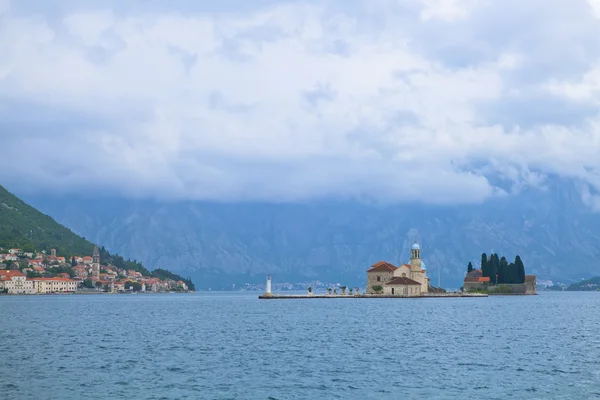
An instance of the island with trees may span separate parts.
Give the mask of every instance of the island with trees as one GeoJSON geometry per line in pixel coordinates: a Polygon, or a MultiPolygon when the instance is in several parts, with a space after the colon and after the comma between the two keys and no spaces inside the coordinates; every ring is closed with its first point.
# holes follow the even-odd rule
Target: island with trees
{"type": "Polygon", "coordinates": [[[467,273],[464,279],[463,291],[468,292],[479,292],[491,294],[536,294],[536,275],[525,275],[525,265],[518,254],[512,263],[506,258],[495,253],[488,255],[484,252],[481,257],[480,269],[475,269],[470,261],[467,268],[467,273]]]}

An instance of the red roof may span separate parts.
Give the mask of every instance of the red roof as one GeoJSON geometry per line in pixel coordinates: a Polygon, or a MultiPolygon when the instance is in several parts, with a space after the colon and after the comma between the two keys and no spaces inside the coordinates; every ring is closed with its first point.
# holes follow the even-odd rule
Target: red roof
{"type": "Polygon", "coordinates": [[[42,278],[34,278],[31,280],[36,281],[57,281],[74,282],[74,280],[68,278],[52,277],[44,277],[42,278]]]}
{"type": "Polygon", "coordinates": [[[18,270],[0,270],[0,276],[12,277],[13,276],[26,276],[18,270]]]}
{"type": "Polygon", "coordinates": [[[381,261],[371,266],[372,267],[366,271],[368,272],[392,272],[396,270],[398,268],[391,264],[384,261],[381,261]]]}
{"type": "Polygon", "coordinates": [[[400,278],[395,278],[385,284],[388,285],[418,285],[420,286],[421,284],[411,279],[404,277],[398,277],[400,278]]]}

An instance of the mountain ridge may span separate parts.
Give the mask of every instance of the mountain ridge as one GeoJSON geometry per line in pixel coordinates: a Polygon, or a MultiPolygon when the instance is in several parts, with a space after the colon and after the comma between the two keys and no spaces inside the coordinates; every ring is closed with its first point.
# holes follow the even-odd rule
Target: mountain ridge
{"type": "Polygon", "coordinates": [[[204,287],[230,288],[232,283],[261,282],[269,272],[278,281],[296,282],[315,280],[364,285],[366,268],[380,260],[398,263],[408,260],[410,244],[416,239],[422,244],[424,261],[433,284],[441,277],[442,287],[461,287],[468,262],[478,265],[482,253],[498,252],[521,256],[530,274],[537,274],[538,278],[571,282],[594,275],[600,268],[600,215],[586,208],[574,183],[556,180],[543,189],[530,188],[514,195],[501,196],[477,205],[434,206],[419,204],[377,205],[346,201],[325,201],[305,203],[217,203],[197,201],[162,202],[155,200],[134,200],[103,198],[30,198],[33,203],[79,233],[92,237],[123,254],[141,259],[147,266],[168,266],[174,271],[192,275],[204,287]]]}

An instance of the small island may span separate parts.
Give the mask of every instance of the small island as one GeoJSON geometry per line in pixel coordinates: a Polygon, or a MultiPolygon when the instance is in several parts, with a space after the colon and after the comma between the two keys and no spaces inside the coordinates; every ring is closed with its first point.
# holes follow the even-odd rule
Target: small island
{"type": "Polygon", "coordinates": [[[469,262],[462,290],[467,293],[482,293],[500,295],[536,295],[536,275],[526,275],[524,265],[519,255],[516,256],[514,262],[509,263],[506,257],[500,257],[495,253],[488,256],[484,252],[481,257],[481,269],[474,269],[471,262],[469,262]]]}
{"type": "Polygon", "coordinates": [[[364,293],[360,293],[359,288],[349,289],[345,286],[340,287],[342,293],[338,294],[335,289],[332,296],[331,289],[327,289],[327,294],[319,295],[314,294],[310,286],[307,295],[274,295],[271,291],[271,277],[267,277],[266,291],[258,299],[276,299],[357,298],[426,298],[465,297],[487,297],[487,293],[475,291],[471,292],[460,291],[447,293],[445,289],[432,287],[423,262],[421,258],[421,247],[415,240],[410,249],[410,262],[397,266],[385,261],[377,262],[366,271],[367,277],[367,284],[364,293]]]}

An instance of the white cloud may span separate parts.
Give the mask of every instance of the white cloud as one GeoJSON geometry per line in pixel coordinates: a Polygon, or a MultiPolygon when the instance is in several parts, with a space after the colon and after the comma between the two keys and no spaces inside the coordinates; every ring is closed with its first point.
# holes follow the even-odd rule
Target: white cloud
{"type": "Polygon", "coordinates": [[[596,18],[600,19],[600,0],[587,0],[587,2],[591,8],[591,9],[593,13],[596,18]]]}
{"type": "Polygon", "coordinates": [[[598,188],[600,135],[598,115],[583,113],[564,123],[551,118],[557,109],[534,115],[535,103],[551,96],[578,110],[597,104],[599,46],[594,42],[579,44],[577,68],[561,70],[554,62],[558,49],[538,45],[540,35],[570,50],[581,37],[600,36],[597,21],[582,19],[585,1],[558,1],[554,11],[537,0],[511,13],[499,13],[505,3],[498,1],[445,1],[395,2],[380,0],[363,9],[306,3],[282,3],[236,13],[119,10],[98,4],[53,15],[37,10],[15,9],[0,26],[0,138],[6,150],[0,162],[0,179],[59,190],[107,190],[117,193],[191,198],[296,200],[324,196],[371,196],[387,200],[422,200],[430,202],[474,202],[505,193],[488,182],[486,175],[500,175],[513,182],[513,189],[543,185],[546,173],[571,177],[598,188]],[[556,38],[547,36],[546,24],[562,17],[556,38]],[[517,108],[505,108],[514,100],[529,99],[517,108]],[[527,127],[518,121],[529,116],[527,127]],[[497,121],[499,115],[512,123],[497,121]]]}
{"type": "Polygon", "coordinates": [[[0,0],[0,16],[1,16],[6,13],[10,10],[10,0],[0,0]]]}
{"type": "Polygon", "coordinates": [[[463,19],[467,17],[471,8],[477,5],[481,1],[477,0],[421,0],[424,6],[423,10],[421,12],[421,19],[425,21],[436,19],[449,22],[463,19]]]}

